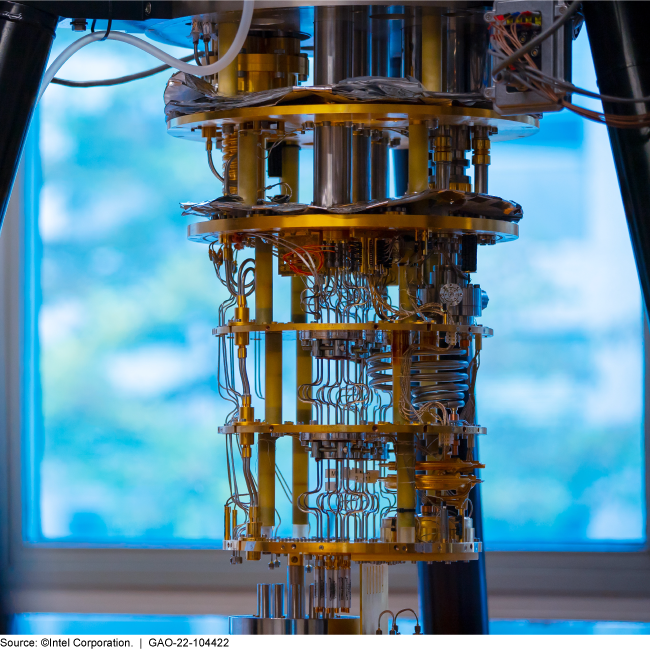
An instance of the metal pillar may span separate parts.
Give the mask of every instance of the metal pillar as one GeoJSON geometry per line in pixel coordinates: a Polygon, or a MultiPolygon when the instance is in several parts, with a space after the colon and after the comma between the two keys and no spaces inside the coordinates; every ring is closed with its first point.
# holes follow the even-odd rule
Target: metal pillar
{"type": "Polygon", "coordinates": [[[28,6],[12,2],[0,2],[0,89],[2,124],[0,131],[0,215],[0,231],[8,204],[25,141],[35,107],[39,89],[55,34],[57,16],[28,6]]]}
{"type": "MultiPolygon", "coordinates": [[[[648,11],[647,3],[624,1],[584,2],[583,9],[600,93],[623,98],[650,96],[650,42],[646,30],[648,11]]],[[[650,127],[639,129],[625,129],[609,128],[609,136],[643,296],[647,312],[650,307],[650,127]]],[[[650,102],[634,104],[603,102],[604,112],[618,115],[632,115],[650,112],[650,102]]]]}
{"type": "Polygon", "coordinates": [[[350,54],[350,45],[352,41],[352,20],[350,7],[339,5],[335,6],[317,6],[315,10],[314,31],[314,81],[316,85],[335,84],[342,80],[350,77],[352,72],[352,58],[350,54]]]}
{"type": "MultiPolygon", "coordinates": [[[[422,562],[418,563],[419,596],[421,625],[425,634],[455,635],[460,634],[489,634],[489,629],[485,567],[485,553],[481,552],[477,561],[446,564],[437,562],[429,564],[422,562]]],[[[470,497],[473,507],[473,520],[477,538],[483,540],[480,484],[471,489],[470,497]]]]}

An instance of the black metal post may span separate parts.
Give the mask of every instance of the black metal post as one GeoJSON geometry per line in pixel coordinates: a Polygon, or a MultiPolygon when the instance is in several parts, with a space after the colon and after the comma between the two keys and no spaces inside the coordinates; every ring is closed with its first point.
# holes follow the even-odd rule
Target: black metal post
{"type": "MultiPolygon", "coordinates": [[[[650,42],[647,31],[647,25],[650,18],[650,5],[645,2],[615,1],[600,1],[583,3],[584,16],[597,77],[598,86],[601,94],[627,98],[650,96],[650,42]]],[[[632,129],[619,129],[610,127],[608,131],[643,296],[647,312],[650,305],[650,128],[632,129]]],[[[634,104],[603,102],[604,112],[619,115],[631,115],[649,113],[650,102],[634,104]]]]}
{"type": "MultiPolygon", "coordinates": [[[[422,562],[418,563],[418,573],[421,625],[425,634],[489,634],[485,566],[485,555],[482,551],[478,561],[456,562],[447,565],[439,562],[429,564],[422,562]]],[[[476,485],[470,494],[470,500],[473,505],[473,515],[476,537],[483,541],[480,485],[476,485]]]]}
{"type": "Polygon", "coordinates": [[[55,34],[58,16],[18,3],[1,1],[0,6],[0,231],[7,208],[23,148],[38,96],[39,89],[55,34]]]}

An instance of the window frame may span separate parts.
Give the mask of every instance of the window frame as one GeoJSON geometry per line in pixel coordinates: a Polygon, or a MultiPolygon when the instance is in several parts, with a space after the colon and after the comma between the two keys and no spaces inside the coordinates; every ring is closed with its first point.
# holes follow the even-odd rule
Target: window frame
{"type": "MultiPolygon", "coordinates": [[[[26,490],[35,479],[28,472],[38,453],[33,444],[25,445],[24,432],[34,432],[36,415],[31,397],[38,388],[35,309],[36,300],[26,301],[26,296],[38,296],[36,216],[28,198],[35,189],[27,184],[38,182],[37,174],[26,173],[26,164],[34,164],[33,151],[23,159],[0,238],[0,425],[0,468],[5,479],[0,483],[0,558],[5,587],[12,591],[29,590],[201,590],[254,588],[262,567],[253,562],[232,568],[219,551],[188,548],[142,548],[24,541],[26,490]]],[[[508,595],[562,597],[650,598],[650,517],[646,516],[646,547],[636,551],[489,551],[486,555],[488,592],[491,596],[508,595]]],[[[644,411],[649,412],[650,337],[647,320],[644,318],[644,411]]],[[[644,415],[646,509],[650,501],[650,428],[644,415]]],[[[397,581],[414,590],[413,573],[404,573],[404,579],[397,581]]]]}

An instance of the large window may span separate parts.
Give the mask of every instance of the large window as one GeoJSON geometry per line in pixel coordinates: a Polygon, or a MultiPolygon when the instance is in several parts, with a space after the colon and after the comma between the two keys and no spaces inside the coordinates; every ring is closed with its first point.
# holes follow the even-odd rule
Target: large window
{"type": "MultiPolygon", "coordinates": [[[[162,98],[165,76],[160,75],[127,86],[80,90],[50,86],[42,102],[31,138],[38,138],[41,172],[37,200],[40,247],[33,251],[39,284],[37,368],[40,385],[35,393],[38,416],[31,435],[33,475],[27,531],[29,540],[166,545],[210,543],[222,536],[221,507],[228,488],[218,428],[229,408],[221,402],[215,386],[216,344],[210,334],[223,296],[203,246],[187,242],[179,201],[213,199],[221,189],[207,168],[203,146],[166,135],[162,98]]],[[[575,548],[579,545],[639,544],[644,541],[642,410],[642,321],[638,285],[605,129],[564,113],[544,116],[541,133],[523,142],[494,144],[490,191],[524,204],[520,241],[480,250],[478,280],[491,297],[482,321],[495,329],[495,337],[485,343],[479,379],[479,421],[490,430],[480,449],[484,463],[485,538],[491,549],[575,548]]],[[[71,79],[112,76],[151,65],[147,56],[120,43],[93,44],[60,72],[71,79]]],[[[586,34],[575,43],[577,82],[595,88],[586,34]]],[[[53,56],[75,37],[60,28],[53,56]]],[[[289,511],[279,511],[286,525],[289,511]]]]}

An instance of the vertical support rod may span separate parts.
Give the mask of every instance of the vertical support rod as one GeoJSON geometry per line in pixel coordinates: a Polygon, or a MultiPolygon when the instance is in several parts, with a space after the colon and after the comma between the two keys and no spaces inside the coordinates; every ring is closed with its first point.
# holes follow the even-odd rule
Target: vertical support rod
{"type": "Polygon", "coordinates": [[[351,200],[351,166],[352,124],[333,125],[328,120],[314,125],[314,204],[328,207],[335,204],[348,204],[351,200]]]}
{"type": "Polygon", "coordinates": [[[352,17],[353,29],[351,77],[368,76],[370,73],[370,54],[369,31],[369,6],[357,6],[352,9],[353,15],[352,17]]]}
{"type": "Polygon", "coordinates": [[[422,67],[423,63],[422,50],[422,8],[415,6],[405,6],[404,10],[406,14],[404,21],[403,34],[403,77],[411,76],[422,82],[422,67]]]}
{"type": "MultiPolygon", "coordinates": [[[[413,543],[415,539],[415,515],[416,501],[415,478],[415,452],[413,434],[398,434],[395,447],[397,482],[397,541],[401,543],[413,543]]],[[[401,386],[403,367],[403,357],[408,345],[408,332],[400,331],[393,331],[392,337],[393,409],[393,423],[398,424],[407,423],[400,411],[399,405],[402,394],[401,386]]],[[[400,277],[402,271],[400,266],[400,277]]]]}
{"type": "MultiPolygon", "coordinates": [[[[416,500],[415,477],[415,450],[413,434],[397,434],[397,442],[395,446],[397,485],[397,541],[403,543],[411,543],[415,541],[415,518],[416,500]]],[[[402,382],[404,355],[409,345],[409,333],[405,331],[393,331],[391,344],[392,359],[393,387],[393,423],[398,424],[407,423],[400,410],[400,403],[402,396],[402,382]]],[[[413,272],[408,265],[409,260],[413,251],[411,247],[406,247],[405,251],[400,251],[401,257],[398,268],[399,296],[400,306],[410,307],[410,300],[408,293],[409,281],[413,272]]]]}
{"type": "Polygon", "coordinates": [[[428,189],[428,179],[429,147],[428,128],[426,124],[419,123],[409,124],[409,146],[408,163],[409,167],[408,176],[408,193],[410,194],[423,191],[428,189]]]}
{"type": "Polygon", "coordinates": [[[2,105],[2,128],[0,134],[0,230],[8,205],[25,141],[35,107],[41,82],[55,34],[57,16],[28,6],[11,2],[3,2],[0,14],[0,94],[2,105]]]}
{"type": "Polygon", "coordinates": [[[442,39],[441,10],[435,7],[423,7],[422,14],[422,82],[427,91],[442,92],[443,88],[442,64],[443,60],[442,39]]]}
{"type": "Polygon", "coordinates": [[[315,85],[324,85],[335,84],[342,80],[351,76],[352,70],[352,61],[350,47],[352,40],[352,23],[350,11],[350,7],[341,5],[335,6],[317,6],[314,10],[314,77],[315,85]]]}
{"type": "Polygon", "coordinates": [[[480,126],[473,126],[472,141],[473,154],[472,161],[474,168],[474,177],[475,185],[474,190],[479,193],[488,194],[488,167],[490,163],[490,143],[488,131],[488,127],[480,126]]]}
{"type": "Polygon", "coordinates": [[[389,21],[382,17],[386,12],[386,7],[379,5],[372,5],[370,17],[371,29],[371,74],[374,76],[389,77],[389,60],[390,38],[389,21]]]}
{"type": "Polygon", "coordinates": [[[287,606],[287,617],[293,619],[304,618],[305,614],[304,609],[304,565],[295,566],[288,565],[287,570],[287,583],[288,587],[287,606]]]}
{"type": "MultiPolygon", "coordinates": [[[[298,509],[298,500],[301,494],[308,491],[309,456],[307,451],[301,444],[299,438],[292,438],[292,492],[293,500],[292,509],[293,537],[307,537],[309,528],[308,514],[298,509]]],[[[303,384],[308,384],[312,382],[312,358],[309,350],[305,351],[297,336],[296,343],[296,422],[308,424],[312,416],[311,405],[298,399],[298,388],[303,384]]],[[[292,202],[298,202],[299,186],[299,150],[297,146],[288,145],[283,148],[282,173],[282,180],[290,185],[292,189],[292,202]]],[[[306,323],[307,319],[301,303],[301,294],[305,287],[304,283],[300,277],[293,275],[291,279],[291,303],[292,323],[306,323]]]]}
{"type": "Polygon", "coordinates": [[[465,17],[459,13],[447,16],[447,58],[446,91],[452,93],[462,93],[466,92],[466,77],[465,44],[464,34],[465,28],[465,17]]]}
{"type": "Polygon", "coordinates": [[[371,181],[371,197],[373,200],[378,199],[384,199],[388,197],[389,187],[389,158],[388,154],[389,136],[381,130],[372,131],[370,173],[371,181]]]}
{"type": "MultiPolygon", "coordinates": [[[[270,433],[259,433],[258,438],[258,470],[259,516],[262,534],[270,538],[275,522],[275,440],[270,433]]],[[[281,335],[267,332],[265,338],[265,422],[279,424],[282,420],[282,358],[281,335]]],[[[259,242],[256,246],[256,281],[255,296],[256,304],[255,317],[257,323],[271,323],[273,319],[273,258],[271,245],[259,242]]]]}
{"type": "MultiPolygon", "coordinates": [[[[228,96],[236,96],[238,92],[238,57],[224,69],[218,73],[218,90],[220,94],[228,96]]],[[[238,28],[238,23],[225,22],[218,25],[218,55],[220,60],[226,54],[235,38],[238,28]]]]}
{"type": "Polygon", "coordinates": [[[356,202],[367,201],[370,197],[370,171],[369,167],[370,161],[370,131],[367,129],[359,129],[353,132],[353,160],[352,183],[352,202],[356,202]]]}
{"type": "MultiPolygon", "coordinates": [[[[260,180],[260,171],[258,162],[261,155],[261,151],[258,146],[260,140],[258,135],[253,128],[241,128],[238,132],[238,169],[240,172],[238,175],[238,194],[244,199],[244,203],[248,205],[255,205],[257,202],[259,189],[263,184],[263,178],[260,180]]],[[[247,127],[253,127],[252,123],[247,127]]]]}

